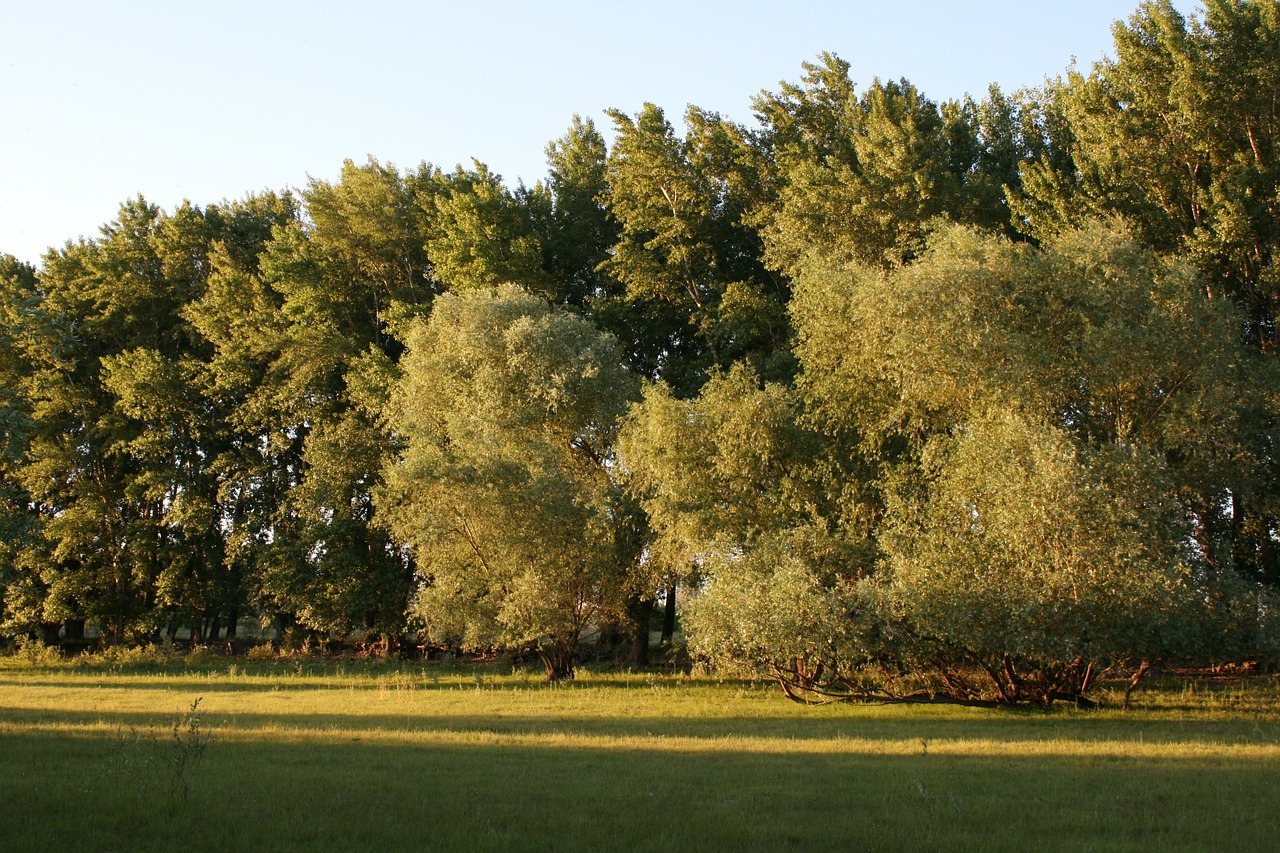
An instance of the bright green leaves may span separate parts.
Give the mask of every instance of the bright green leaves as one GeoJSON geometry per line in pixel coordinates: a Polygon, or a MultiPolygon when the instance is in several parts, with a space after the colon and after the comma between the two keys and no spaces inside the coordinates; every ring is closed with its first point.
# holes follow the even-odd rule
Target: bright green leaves
{"type": "Polygon", "coordinates": [[[1280,49],[1280,15],[1272,2],[1210,2],[1202,19],[1184,19],[1168,2],[1147,2],[1125,23],[1117,24],[1115,58],[1098,64],[1088,77],[1076,74],[1052,90],[1044,115],[1058,117],[1069,126],[1071,162],[1037,168],[1026,184],[1031,229],[1040,235],[1100,211],[1122,215],[1144,242],[1159,250],[1186,252],[1205,275],[1212,294],[1242,296],[1262,341],[1273,338],[1276,223],[1280,221],[1280,115],[1274,95],[1280,79],[1275,57],[1280,49]]]}
{"type": "Polygon", "coordinates": [[[1224,302],[1203,300],[1188,266],[1159,258],[1116,230],[1097,226],[1064,234],[1039,251],[959,228],[937,233],[918,262],[893,272],[808,270],[798,283],[794,304],[805,395],[825,428],[863,437],[865,453],[887,465],[886,508],[878,535],[887,560],[871,588],[885,619],[901,620],[905,637],[931,638],[942,645],[907,649],[958,668],[981,662],[1005,701],[1072,693],[1087,685],[1088,662],[1202,653],[1224,624],[1211,616],[1240,595],[1232,571],[1214,572],[1220,553],[1216,537],[1234,495],[1248,494],[1258,461],[1232,440],[1247,413],[1264,404],[1266,392],[1249,365],[1258,359],[1239,341],[1239,315],[1224,302]]]}
{"type": "Polygon", "coordinates": [[[682,395],[694,392],[712,366],[726,367],[744,357],[768,375],[786,376],[791,364],[785,353],[790,335],[783,311],[783,293],[759,263],[758,239],[744,220],[745,209],[759,190],[748,177],[750,151],[743,132],[713,115],[692,108],[687,116],[688,134],[679,138],[660,109],[649,103],[634,117],[612,110],[617,138],[609,159],[609,207],[622,229],[610,256],[600,267],[623,284],[633,324],[632,338],[653,354],[642,370],[652,377],[661,376],[682,395]]]}
{"type": "Polygon", "coordinates": [[[958,669],[976,663],[993,676],[998,693],[1008,701],[1043,700],[1054,691],[1068,695],[1081,690],[1086,663],[1106,665],[1132,658],[1154,659],[1205,656],[1214,631],[1204,630],[1217,590],[1207,588],[1189,544],[1190,517],[1176,501],[1168,470],[1159,459],[1132,448],[1084,448],[1059,427],[1036,423],[1005,409],[972,418],[952,438],[939,437],[929,448],[923,473],[928,485],[909,484],[892,500],[882,541],[887,554],[879,601],[917,637],[929,638],[948,651],[934,653],[958,669]]]}
{"type": "Polygon", "coordinates": [[[854,579],[871,569],[874,550],[866,534],[865,473],[846,446],[802,425],[803,401],[793,392],[777,384],[761,384],[751,370],[741,364],[728,373],[713,376],[694,400],[678,400],[661,384],[648,387],[644,401],[629,413],[618,444],[629,487],[640,497],[655,533],[649,556],[671,575],[700,578],[702,587],[685,621],[694,652],[720,666],[786,666],[793,659],[830,663],[849,656],[849,622],[854,579]]]}
{"type": "Polygon", "coordinates": [[[1193,272],[1185,265],[1164,261],[1114,231],[1096,226],[1061,236],[1044,252],[958,228],[937,233],[927,254],[918,263],[888,274],[854,268],[833,273],[817,264],[801,276],[793,306],[800,332],[799,354],[806,368],[803,381],[836,423],[877,436],[893,430],[917,437],[954,426],[972,410],[997,405],[1056,419],[1084,441],[1146,444],[1163,449],[1177,435],[1198,431],[1181,419],[1199,419],[1203,431],[1238,408],[1250,381],[1243,368],[1255,359],[1232,336],[1240,320],[1229,305],[1200,299],[1193,272]]]}
{"type": "Polygon", "coordinates": [[[854,640],[850,615],[857,607],[856,586],[826,572],[814,555],[828,549],[805,535],[808,531],[797,531],[761,542],[757,547],[732,559],[723,556],[708,562],[709,576],[700,594],[693,601],[684,619],[692,653],[721,670],[755,675],[762,671],[778,676],[789,668],[827,667],[833,674],[846,673],[865,656],[854,640]]]}
{"type": "Polygon", "coordinates": [[[304,195],[310,225],[308,237],[314,251],[330,269],[337,267],[370,292],[366,298],[383,311],[392,302],[425,302],[431,294],[422,235],[426,232],[430,215],[421,202],[436,174],[428,165],[402,174],[391,165],[372,160],[359,167],[349,160],[344,163],[339,182],[333,184],[312,179],[304,195]]]}
{"type": "Polygon", "coordinates": [[[1128,659],[1208,655],[1257,645],[1258,620],[1240,617],[1244,589],[1221,546],[1236,501],[1251,498],[1264,460],[1235,436],[1270,397],[1258,359],[1239,338],[1240,316],[1228,303],[1203,299],[1190,266],[1156,256],[1116,228],[1093,225],[1036,248],[959,226],[936,230],[916,262],[890,270],[809,261],[796,282],[792,308],[802,369],[794,389],[760,385],[744,368],[711,379],[695,399],[682,401],[656,386],[628,418],[619,447],[655,530],[654,557],[696,564],[708,577],[688,623],[693,647],[712,661],[767,666],[792,691],[844,694],[905,689],[893,676],[873,689],[853,680],[853,668],[869,660],[897,659],[922,679],[915,685],[966,699],[1042,701],[1086,691],[1097,668],[1128,659]]]}
{"type": "Polygon", "coordinates": [[[830,53],[757,102],[754,128],[691,107],[677,129],[657,107],[612,112],[614,144],[581,118],[547,148],[548,181],[511,189],[485,167],[402,170],[371,160],[298,192],[166,213],[139,197],[100,236],[49,254],[43,273],[0,261],[0,460],[7,528],[0,562],[11,630],[94,619],[121,640],[190,629],[197,639],[250,614],[281,629],[401,637],[418,618],[429,642],[538,651],[553,678],[570,674],[581,638],[609,631],[673,578],[702,590],[686,622],[693,648],[710,660],[768,667],[793,689],[852,691],[851,666],[878,659],[932,674],[926,688],[1015,700],[1085,690],[1094,665],[1134,655],[1208,654],[1249,645],[1238,626],[1258,627],[1233,584],[1237,568],[1266,583],[1277,581],[1274,324],[1277,159],[1275,2],[1212,0],[1200,21],[1153,2],[1116,30],[1115,59],[1037,91],[935,104],[904,79],[855,87],[847,64],[830,53]]]}
{"type": "Polygon", "coordinates": [[[538,188],[513,193],[502,184],[500,177],[477,162],[475,172],[458,172],[448,178],[446,188],[433,197],[432,226],[426,246],[430,254],[433,275],[452,290],[491,288],[506,283],[518,283],[533,291],[547,293],[553,288],[544,271],[542,239],[536,230],[534,212],[550,205],[544,191],[538,188]]]}
{"type": "Polygon", "coordinates": [[[1002,200],[993,193],[985,170],[1008,172],[1008,164],[1001,161],[993,116],[985,116],[992,154],[984,159],[981,120],[974,107],[949,104],[940,108],[905,80],[883,83],[876,79],[860,96],[847,76],[849,64],[828,53],[820,65],[808,65],[802,84],[784,86],[779,94],[764,93],[756,101],[757,112],[768,121],[758,141],[770,155],[772,197],[750,215],[765,237],[765,259],[772,268],[793,275],[812,252],[871,266],[897,266],[919,254],[929,222],[939,216],[987,225],[1000,225],[1004,219],[1002,200]],[[986,181],[986,189],[978,194],[970,185],[986,181]]]}
{"type": "Polygon", "coordinates": [[[796,402],[785,388],[773,384],[761,387],[751,370],[742,364],[729,373],[712,377],[695,400],[677,400],[663,384],[648,387],[643,403],[630,412],[619,445],[632,489],[644,496],[644,506],[658,534],[654,553],[677,570],[716,552],[728,552],[747,547],[781,529],[810,522],[820,503],[821,484],[806,479],[807,465],[820,448],[816,436],[798,426],[796,402]]]}
{"type": "Polygon", "coordinates": [[[648,103],[634,120],[618,111],[612,113],[618,138],[611,156],[610,171],[613,210],[623,225],[623,240],[608,266],[636,295],[647,296],[705,311],[714,298],[711,274],[715,256],[707,234],[716,197],[708,176],[701,174],[690,162],[687,143],[677,137],[660,109],[648,103]]]}

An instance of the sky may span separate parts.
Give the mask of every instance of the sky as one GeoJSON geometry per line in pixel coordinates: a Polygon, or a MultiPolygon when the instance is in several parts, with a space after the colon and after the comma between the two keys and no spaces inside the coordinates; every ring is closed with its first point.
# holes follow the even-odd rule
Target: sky
{"type": "MultiPolygon", "coordinates": [[[[0,0],[4,35],[0,70],[0,251],[38,265],[45,251],[81,237],[95,238],[125,200],[140,195],[170,211],[185,199],[200,205],[337,178],[344,160],[375,159],[407,169],[426,161],[448,170],[477,158],[513,185],[545,177],[545,144],[563,135],[575,114],[609,128],[608,107],[632,113],[649,101],[663,108],[676,126],[689,103],[749,124],[752,96],[801,77],[803,64],[830,50],[849,62],[855,83],[906,77],[934,101],[985,93],[992,82],[1007,91],[1040,84],[1072,65],[1087,70],[1111,49],[1111,23],[1132,14],[1138,0],[868,0],[770,2],[714,0],[455,2],[283,0],[165,0],[161,2],[102,0],[0,0]]],[[[1178,1],[1184,14],[1197,7],[1178,1]]]]}

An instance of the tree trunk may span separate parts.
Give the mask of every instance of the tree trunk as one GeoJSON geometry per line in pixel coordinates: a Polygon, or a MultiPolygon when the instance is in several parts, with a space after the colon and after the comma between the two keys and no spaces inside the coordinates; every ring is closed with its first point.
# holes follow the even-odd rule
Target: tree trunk
{"type": "Polygon", "coordinates": [[[1280,562],[1277,558],[1277,550],[1274,546],[1274,539],[1270,532],[1274,527],[1272,517],[1264,517],[1261,526],[1263,533],[1259,536],[1257,553],[1258,579],[1263,583],[1272,587],[1280,584],[1280,562]]]}
{"type": "Polygon", "coordinates": [[[283,647],[287,638],[289,638],[291,629],[297,625],[297,621],[291,614],[279,613],[273,619],[272,624],[274,637],[273,641],[277,647],[283,647]]]}
{"type": "Polygon", "coordinates": [[[1150,670],[1150,662],[1144,659],[1132,676],[1124,694],[1122,708],[1123,711],[1128,711],[1130,703],[1130,696],[1141,680],[1150,670]]]}
{"type": "Polygon", "coordinates": [[[538,649],[538,654],[546,669],[548,681],[553,682],[573,679],[575,666],[575,655],[574,650],[564,643],[552,643],[538,649]]]}
{"type": "Polygon", "coordinates": [[[665,589],[664,617],[660,645],[667,646],[672,643],[674,635],[676,616],[676,594],[677,584],[673,582],[665,589]]]}
{"type": "Polygon", "coordinates": [[[632,646],[630,656],[630,662],[638,666],[646,666],[649,662],[650,621],[654,610],[655,602],[651,599],[635,599],[629,608],[632,622],[632,646]]]}

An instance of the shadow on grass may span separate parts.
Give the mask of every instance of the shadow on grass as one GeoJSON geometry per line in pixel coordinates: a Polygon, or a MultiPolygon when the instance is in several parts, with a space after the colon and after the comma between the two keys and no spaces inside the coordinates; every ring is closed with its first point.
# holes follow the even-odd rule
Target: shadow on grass
{"type": "MultiPolygon", "coordinates": [[[[223,674],[213,676],[218,680],[209,680],[186,673],[166,678],[163,673],[156,673],[161,677],[117,676],[106,673],[93,673],[43,684],[29,679],[0,679],[0,688],[30,689],[45,686],[55,689],[84,689],[98,686],[114,689],[126,689],[130,691],[231,693],[248,691],[259,692],[267,691],[279,692],[328,691],[347,689],[348,685],[331,680],[326,683],[320,675],[310,680],[272,678],[268,683],[261,678],[250,676],[241,681],[223,674]]],[[[376,688],[376,682],[370,681],[361,684],[361,689],[376,688]]],[[[454,683],[449,689],[458,689],[454,683]]],[[[430,689],[424,685],[418,689],[430,689]]]]}
{"type": "Polygon", "coordinates": [[[215,739],[193,782],[190,802],[173,804],[128,781],[101,775],[114,747],[110,737],[86,741],[24,733],[0,737],[0,845],[7,849],[163,850],[182,849],[198,838],[201,848],[241,850],[720,850],[781,849],[916,850],[920,849],[1071,850],[1270,849],[1280,802],[1276,761],[1176,760],[991,754],[987,756],[824,754],[714,753],[506,744],[392,745],[344,740],[298,743],[215,739]]]}
{"type": "MultiPolygon", "coordinates": [[[[205,702],[203,709],[209,724],[248,740],[261,739],[261,732],[286,731],[298,739],[323,741],[330,734],[408,737],[419,734],[473,736],[562,737],[662,739],[669,738],[727,742],[706,745],[705,752],[732,752],[756,741],[786,741],[783,752],[828,752],[832,741],[971,741],[1010,742],[1192,744],[1207,747],[1280,744],[1280,719],[1241,720],[1227,717],[1190,720],[1166,720],[1148,714],[1128,716],[1069,712],[1032,715],[969,710],[963,716],[877,715],[816,711],[798,715],[785,705],[762,709],[747,707],[737,714],[720,709],[719,716],[684,712],[664,713],[658,704],[623,715],[568,709],[529,713],[516,701],[506,706],[492,702],[481,712],[436,705],[417,706],[411,697],[396,697],[397,712],[353,714],[283,710],[278,712],[244,711],[220,706],[216,697],[205,702]]],[[[166,728],[190,700],[175,692],[173,706],[144,712],[88,709],[50,710],[0,707],[0,722],[55,733],[60,729],[91,729],[166,728]]]]}
{"type": "MultiPolygon", "coordinates": [[[[344,690],[353,686],[364,690],[407,685],[407,689],[427,691],[451,691],[474,688],[553,692],[559,694],[605,689],[645,690],[648,686],[643,676],[593,677],[579,681],[549,683],[542,677],[456,670],[434,673],[430,670],[375,672],[294,672],[290,670],[255,671],[251,670],[194,672],[189,669],[120,673],[96,670],[32,669],[23,670],[36,677],[0,677],[0,687],[27,688],[44,684],[59,688],[82,688],[100,684],[107,687],[168,692],[178,689],[214,692],[240,692],[248,690],[301,691],[344,690]]],[[[745,689],[761,690],[761,683],[748,681],[680,681],[654,675],[655,682],[664,690],[707,689],[714,687],[739,686],[745,689]]]]}

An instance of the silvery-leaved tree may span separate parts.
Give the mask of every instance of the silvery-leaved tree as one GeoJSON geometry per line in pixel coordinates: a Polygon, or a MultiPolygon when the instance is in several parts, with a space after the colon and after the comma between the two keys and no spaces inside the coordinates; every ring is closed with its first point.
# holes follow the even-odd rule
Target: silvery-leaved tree
{"type": "Polygon", "coordinates": [[[1239,313],[1227,302],[1203,300],[1191,265],[1156,256],[1113,227],[1093,224],[1037,248],[955,225],[935,232],[915,263],[893,270],[812,260],[797,281],[792,307],[802,369],[794,389],[761,384],[742,367],[711,380],[696,399],[682,401],[655,385],[628,418],[621,442],[624,465],[655,529],[654,557],[697,562],[706,579],[686,621],[692,649],[713,663],[745,665],[770,672],[794,699],[926,697],[981,704],[1083,700],[1102,670],[1151,662],[1236,656],[1268,649],[1267,612],[1231,560],[1232,498],[1260,487],[1266,465],[1241,438],[1251,414],[1268,403],[1267,362],[1241,341],[1239,313]]]}
{"type": "Polygon", "coordinates": [[[580,639],[601,622],[619,618],[633,589],[642,551],[637,512],[615,481],[614,443],[618,420],[637,393],[637,381],[625,370],[616,341],[584,319],[511,285],[492,290],[480,288],[439,296],[428,320],[410,324],[403,337],[407,346],[389,408],[388,425],[403,447],[399,457],[384,469],[385,486],[379,492],[380,514],[396,539],[412,551],[418,563],[419,583],[414,610],[429,640],[472,650],[532,651],[540,657],[551,680],[573,677],[580,639]]]}
{"type": "Polygon", "coordinates": [[[885,509],[876,534],[883,557],[879,571],[864,583],[866,610],[899,640],[884,649],[936,671],[942,689],[962,699],[994,695],[1001,701],[1043,700],[1085,693],[1100,667],[1130,661],[1211,657],[1254,652],[1267,643],[1232,558],[1233,505],[1264,486],[1267,460],[1250,452],[1248,422],[1268,401],[1274,366],[1242,342],[1240,314],[1228,303],[1204,299],[1193,266],[1155,255],[1112,226],[1093,224],[1034,248],[958,227],[941,230],[916,264],[890,272],[813,265],[798,283],[793,309],[800,335],[801,387],[810,410],[828,430],[856,433],[868,456],[880,455],[885,509]],[[977,685],[960,674],[966,670],[983,674],[977,685]]]}

